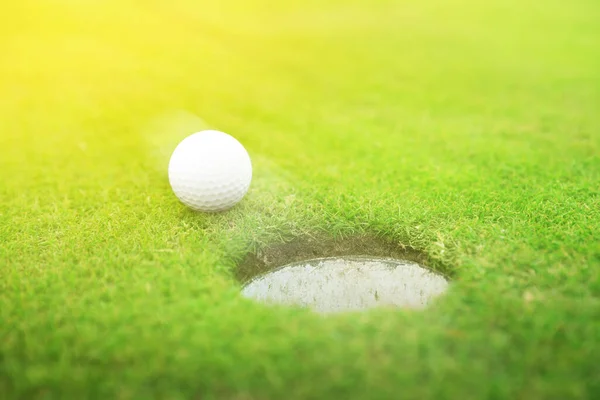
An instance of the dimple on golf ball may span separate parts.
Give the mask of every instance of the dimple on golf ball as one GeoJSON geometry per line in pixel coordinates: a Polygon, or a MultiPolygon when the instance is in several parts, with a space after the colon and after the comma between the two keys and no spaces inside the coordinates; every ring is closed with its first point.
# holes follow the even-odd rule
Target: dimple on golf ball
{"type": "Polygon", "coordinates": [[[168,172],[170,184],[174,193],[180,201],[193,210],[207,212],[217,212],[226,210],[232,207],[242,199],[248,191],[252,177],[252,166],[250,158],[246,150],[241,143],[228,134],[214,130],[206,130],[191,135],[186,138],[177,146],[172,155],[169,164],[168,172]]]}

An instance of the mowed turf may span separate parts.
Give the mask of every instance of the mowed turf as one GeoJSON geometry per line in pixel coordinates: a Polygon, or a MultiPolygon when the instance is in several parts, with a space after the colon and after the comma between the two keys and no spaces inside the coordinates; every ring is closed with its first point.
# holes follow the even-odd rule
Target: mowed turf
{"type": "Polygon", "coordinates": [[[0,23],[0,399],[309,399],[445,399],[536,399],[599,398],[600,386],[600,6],[595,0],[489,0],[368,1],[364,0],[223,1],[107,1],[29,0],[3,3],[0,23]],[[350,238],[360,234],[374,235],[426,254],[433,267],[454,277],[450,292],[422,313],[389,309],[324,318],[305,310],[263,306],[242,298],[234,270],[247,253],[299,237],[350,238]],[[186,211],[171,192],[166,175],[169,154],[184,136],[209,127],[231,133],[246,146],[254,162],[254,180],[248,196],[232,211],[214,216],[186,211]]]}

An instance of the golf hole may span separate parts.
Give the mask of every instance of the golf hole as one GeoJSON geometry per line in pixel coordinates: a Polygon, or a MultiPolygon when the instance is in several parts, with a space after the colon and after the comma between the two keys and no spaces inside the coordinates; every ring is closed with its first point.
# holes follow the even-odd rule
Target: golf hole
{"type": "MultiPolygon", "coordinates": [[[[266,304],[304,307],[323,314],[360,311],[384,307],[412,309],[423,309],[434,299],[446,291],[449,283],[445,277],[422,266],[416,259],[415,253],[408,254],[414,260],[398,259],[381,255],[384,253],[393,253],[388,243],[377,241],[375,252],[379,256],[364,256],[336,254],[332,256],[298,260],[298,242],[290,246],[297,259],[281,266],[272,266],[265,271],[266,264],[272,264],[274,259],[285,259],[286,248],[271,249],[262,254],[263,264],[260,272],[254,274],[247,280],[242,289],[242,296],[266,304]]],[[[357,242],[335,242],[329,248],[333,253],[349,253],[356,243],[364,244],[366,239],[362,238],[357,242]]],[[[325,252],[329,247],[321,242],[319,247],[311,252],[318,254],[325,252]]],[[[367,239],[372,244],[376,243],[372,239],[367,239]]],[[[402,252],[396,248],[396,253],[402,252]]]]}

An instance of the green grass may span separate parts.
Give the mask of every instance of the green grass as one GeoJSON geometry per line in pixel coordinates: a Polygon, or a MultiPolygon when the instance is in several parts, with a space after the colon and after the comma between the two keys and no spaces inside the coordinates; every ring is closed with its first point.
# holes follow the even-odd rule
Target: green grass
{"type": "Polygon", "coordinates": [[[540,399],[597,398],[600,394],[600,5],[595,0],[556,0],[298,1],[101,1],[31,0],[2,5],[0,22],[0,398],[47,399],[117,398],[214,399],[402,398],[429,399],[540,399]],[[300,237],[322,235],[338,238],[367,233],[425,253],[435,267],[451,273],[455,280],[448,295],[423,312],[385,310],[323,318],[301,309],[268,308],[241,298],[234,268],[247,252],[300,237]],[[208,126],[231,133],[245,145],[254,160],[254,180],[247,198],[236,208],[219,216],[187,212],[170,191],[165,171],[170,153],[182,137],[208,126]]]}

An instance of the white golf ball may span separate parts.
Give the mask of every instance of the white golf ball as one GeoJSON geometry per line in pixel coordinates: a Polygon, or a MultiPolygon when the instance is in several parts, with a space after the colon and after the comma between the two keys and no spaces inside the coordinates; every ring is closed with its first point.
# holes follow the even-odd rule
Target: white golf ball
{"type": "Polygon", "coordinates": [[[180,201],[195,211],[213,212],[223,211],[232,207],[240,201],[248,191],[252,177],[252,166],[250,158],[244,147],[233,137],[223,132],[212,130],[206,130],[191,135],[184,139],[175,149],[170,160],[168,173],[171,188],[180,201]]]}

